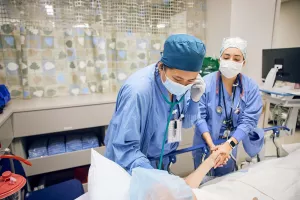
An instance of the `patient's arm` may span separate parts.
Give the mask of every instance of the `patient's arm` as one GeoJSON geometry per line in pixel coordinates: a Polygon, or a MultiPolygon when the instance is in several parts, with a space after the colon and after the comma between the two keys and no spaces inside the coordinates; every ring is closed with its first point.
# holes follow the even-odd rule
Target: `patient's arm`
{"type": "Polygon", "coordinates": [[[221,152],[222,151],[214,151],[216,152],[212,152],[212,154],[203,162],[202,163],[197,169],[185,178],[186,183],[192,188],[198,188],[200,184],[205,176],[209,171],[215,165],[215,161],[218,156],[221,152]]]}

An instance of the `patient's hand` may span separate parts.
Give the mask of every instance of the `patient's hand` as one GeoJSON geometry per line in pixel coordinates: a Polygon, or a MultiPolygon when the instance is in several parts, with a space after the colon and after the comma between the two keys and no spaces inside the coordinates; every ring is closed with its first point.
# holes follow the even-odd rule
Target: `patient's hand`
{"type": "Polygon", "coordinates": [[[213,158],[215,164],[213,168],[222,167],[224,164],[225,166],[230,158],[230,153],[231,149],[230,145],[229,148],[225,145],[227,144],[222,144],[224,145],[218,145],[211,149],[212,153],[211,152],[212,160],[213,158]]]}
{"type": "Polygon", "coordinates": [[[209,163],[210,167],[211,168],[212,168],[216,165],[216,161],[219,155],[220,157],[221,153],[221,152],[217,150],[213,151],[212,151],[210,155],[207,159],[209,163]]]}

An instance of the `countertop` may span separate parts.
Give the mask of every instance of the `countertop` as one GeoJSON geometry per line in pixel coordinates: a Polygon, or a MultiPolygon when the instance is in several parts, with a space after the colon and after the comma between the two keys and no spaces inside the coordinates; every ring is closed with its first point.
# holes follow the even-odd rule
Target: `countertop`
{"type": "Polygon", "coordinates": [[[42,110],[55,109],[73,107],[93,105],[101,104],[116,103],[117,93],[110,93],[108,94],[97,94],[77,96],[68,96],[49,98],[35,98],[27,100],[21,99],[17,99],[11,100],[5,108],[3,112],[0,116],[0,127],[13,113],[20,112],[24,112],[42,110]]]}

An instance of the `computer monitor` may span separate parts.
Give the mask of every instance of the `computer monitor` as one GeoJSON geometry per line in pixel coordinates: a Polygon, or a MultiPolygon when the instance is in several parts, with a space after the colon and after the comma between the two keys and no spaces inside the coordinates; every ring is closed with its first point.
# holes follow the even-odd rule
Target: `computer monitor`
{"type": "Polygon", "coordinates": [[[271,49],[267,49],[263,50],[262,63],[262,76],[263,80],[265,79],[269,71],[276,65],[282,65],[282,69],[280,69],[277,73],[276,80],[285,81],[295,83],[300,83],[300,47],[296,47],[298,48],[293,48],[271,49]]]}

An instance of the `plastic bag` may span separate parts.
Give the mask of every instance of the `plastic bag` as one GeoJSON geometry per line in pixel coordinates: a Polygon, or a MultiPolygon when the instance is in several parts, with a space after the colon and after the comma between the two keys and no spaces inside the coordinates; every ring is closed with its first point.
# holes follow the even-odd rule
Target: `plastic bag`
{"type": "Polygon", "coordinates": [[[81,136],[79,135],[73,134],[75,135],[67,135],[66,140],[66,150],[67,152],[71,152],[75,151],[82,150],[82,145],[81,136]]]}
{"type": "Polygon", "coordinates": [[[50,155],[54,155],[64,153],[66,152],[65,139],[65,137],[63,136],[54,136],[49,138],[48,147],[48,154],[50,155]]]}
{"type": "Polygon", "coordinates": [[[202,77],[216,71],[218,71],[219,67],[219,62],[217,58],[207,57],[204,58],[204,59],[202,68],[200,73],[202,77]]]}
{"type": "Polygon", "coordinates": [[[130,185],[130,200],[193,200],[193,194],[191,188],[187,185],[183,179],[177,176],[172,175],[168,174],[168,172],[160,170],[154,169],[134,168],[132,173],[132,177],[130,185]]]}
{"type": "Polygon", "coordinates": [[[99,142],[97,136],[93,133],[85,133],[82,137],[82,147],[83,149],[87,149],[99,147],[99,142]]]}
{"type": "Polygon", "coordinates": [[[48,138],[40,138],[35,140],[34,140],[32,144],[30,146],[28,152],[29,158],[35,158],[39,157],[48,156],[47,148],[48,138]]]}

